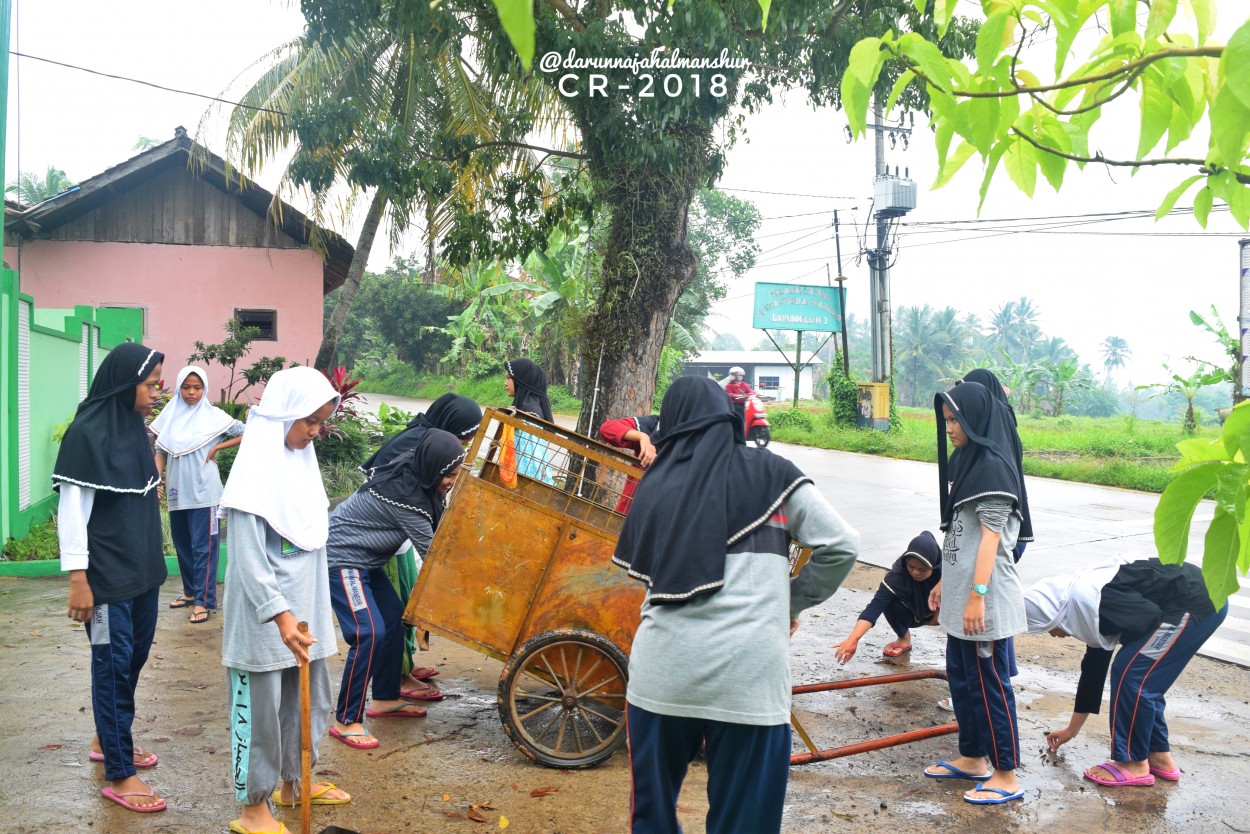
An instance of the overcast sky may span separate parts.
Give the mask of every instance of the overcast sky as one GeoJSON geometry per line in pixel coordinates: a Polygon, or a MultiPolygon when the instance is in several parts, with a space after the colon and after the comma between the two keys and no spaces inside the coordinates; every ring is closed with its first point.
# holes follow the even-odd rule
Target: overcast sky
{"type": "MultiPolygon", "coordinates": [[[[1163,361],[1185,370],[1187,354],[1218,361],[1219,348],[1188,322],[1189,309],[1207,312],[1213,303],[1230,326],[1237,326],[1239,230],[1226,212],[1213,212],[1205,234],[1191,216],[1057,226],[1054,220],[1011,224],[1018,229],[1051,226],[1044,234],[1000,233],[1004,225],[902,225],[890,284],[894,306],[951,306],[987,320],[1000,305],[1026,295],[1040,312],[1039,323],[1048,336],[1062,337],[1101,374],[1100,343],[1110,335],[1128,340],[1133,361],[1117,379],[1140,384],[1164,379],[1163,361]]],[[[831,109],[814,112],[802,95],[792,94],[747,121],[747,140],[731,150],[721,186],[757,204],[763,218],[760,267],[733,286],[708,323],[713,330],[735,333],[749,347],[763,336],[750,328],[753,282],[824,283],[826,262],[836,274],[831,212],[839,209],[849,310],[862,318],[868,313],[867,264],[858,257],[873,188],[872,142],[846,143],[844,115],[831,109]]],[[[11,50],[197,93],[217,95],[268,50],[302,33],[298,4],[247,0],[175,3],[140,0],[15,0],[11,50]]],[[[56,165],[78,182],[130,157],[139,135],[164,142],[180,124],[195,134],[209,101],[11,56],[6,176],[56,165]]],[[[1083,173],[1072,167],[1058,196],[1040,179],[1035,199],[1025,198],[1002,173],[990,189],[980,220],[1049,217],[1155,209],[1169,189],[1190,173],[1184,169],[1129,172],[1089,166],[1083,173]]],[[[909,149],[887,150],[887,164],[907,168],[919,186],[918,207],[903,220],[908,224],[977,220],[977,192],[982,178],[974,160],[944,189],[929,191],[936,169],[931,134],[920,121],[909,149]]],[[[1135,150],[1136,133],[1119,146],[1116,125],[1136,126],[1136,110],[1123,108],[1108,115],[1090,147],[1124,158],[1135,150]]],[[[1223,37],[1247,17],[1245,0],[1217,0],[1223,37]]],[[[224,150],[219,119],[199,138],[217,152],[224,150]]],[[[377,269],[417,247],[392,254],[379,244],[370,265],[377,269]]],[[[258,178],[269,188],[276,182],[275,170],[258,178]]],[[[1201,157],[1204,141],[1182,150],[1201,157]]],[[[355,241],[349,219],[338,230],[355,241]]]]}

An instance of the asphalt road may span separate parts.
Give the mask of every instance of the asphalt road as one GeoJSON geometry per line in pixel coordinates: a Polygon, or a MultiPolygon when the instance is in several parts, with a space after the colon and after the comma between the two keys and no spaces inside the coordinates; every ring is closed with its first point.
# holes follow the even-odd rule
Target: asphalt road
{"type": "MultiPolygon", "coordinates": [[[[937,469],[931,464],[774,443],[769,448],[789,458],[810,476],[843,517],[861,532],[861,562],[888,568],[915,534],[930,528],[938,537],[937,469]]],[[[1027,478],[1027,482],[1036,538],[1019,564],[1026,585],[1050,575],[1075,572],[1118,555],[1154,556],[1152,525],[1158,495],[1049,479],[1027,478]]],[[[1230,615],[1203,647],[1201,654],[1250,668],[1250,585],[1243,577],[1243,589],[1230,599],[1230,615]]],[[[1196,511],[1190,537],[1189,560],[1201,563],[1203,538],[1214,508],[1208,500],[1196,511]]],[[[375,410],[380,401],[413,412],[425,410],[429,401],[367,393],[368,410],[375,410]]],[[[575,420],[557,415],[557,421],[571,428],[575,420]]]]}

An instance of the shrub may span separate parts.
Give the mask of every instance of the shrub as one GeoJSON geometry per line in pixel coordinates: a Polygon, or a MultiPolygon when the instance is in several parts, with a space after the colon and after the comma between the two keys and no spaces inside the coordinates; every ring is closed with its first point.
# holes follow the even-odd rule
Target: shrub
{"type": "Polygon", "coordinates": [[[832,426],[852,428],[856,426],[858,414],[858,393],[853,375],[843,375],[841,353],[837,352],[831,365],[832,369],[826,378],[830,391],[831,408],[828,414],[828,421],[832,426]]]}
{"type": "Polygon", "coordinates": [[[803,410],[790,408],[785,410],[777,410],[770,412],[769,417],[770,424],[778,428],[794,428],[810,432],[815,430],[815,422],[811,414],[803,410]]]}
{"type": "Polygon", "coordinates": [[[373,430],[368,422],[359,417],[350,415],[340,415],[330,425],[329,435],[319,440],[316,452],[318,461],[324,468],[342,465],[353,467],[359,466],[371,452],[373,430]]]}
{"type": "Polygon", "coordinates": [[[8,561],[31,561],[57,559],[60,554],[55,515],[47,520],[31,528],[25,538],[18,540],[10,538],[5,541],[3,549],[3,560],[8,561]]]}

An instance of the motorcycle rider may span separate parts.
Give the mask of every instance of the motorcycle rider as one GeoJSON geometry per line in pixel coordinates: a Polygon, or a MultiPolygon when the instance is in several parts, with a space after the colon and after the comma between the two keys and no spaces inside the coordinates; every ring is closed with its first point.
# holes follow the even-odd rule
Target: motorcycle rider
{"type": "Polygon", "coordinates": [[[736,366],[731,368],[728,375],[729,381],[723,388],[729,396],[740,418],[745,422],[745,409],[747,400],[755,394],[754,390],[745,380],[745,372],[743,368],[736,366]]]}

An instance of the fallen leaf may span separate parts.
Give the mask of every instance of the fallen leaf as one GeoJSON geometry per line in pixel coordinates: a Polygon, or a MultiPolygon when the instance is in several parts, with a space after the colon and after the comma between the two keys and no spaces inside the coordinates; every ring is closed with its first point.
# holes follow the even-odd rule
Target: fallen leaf
{"type": "Polygon", "coordinates": [[[552,786],[546,786],[537,788],[530,791],[530,796],[533,798],[538,798],[550,795],[558,791],[560,787],[552,786]]]}
{"type": "Polygon", "coordinates": [[[488,822],[489,818],[479,811],[477,806],[471,806],[467,814],[468,819],[478,822],[488,822]]]}
{"type": "Polygon", "coordinates": [[[60,749],[64,746],[60,744],[48,744],[43,746],[39,749],[46,750],[55,750],[60,749]]]}
{"type": "Polygon", "coordinates": [[[450,811],[444,811],[445,815],[452,818],[459,818],[463,819],[464,815],[458,812],[450,811]]]}
{"type": "Polygon", "coordinates": [[[442,800],[445,802],[450,801],[450,795],[446,793],[445,792],[442,796],[442,800]]]}
{"type": "Polygon", "coordinates": [[[500,815],[499,824],[499,829],[505,829],[510,825],[509,819],[505,816],[500,815]]]}
{"type": "Polygon", "coordinates": [[[485,801],[487,802],[475,803],[470,807],[483,809],[494,810],[493,805],[490,801],[485,801]]]}
{"type": "Polygon", "coordinates": [[[519,785],[516,783],[511,783],[511,788],[515,791],[519,789],[519,785]]]}

